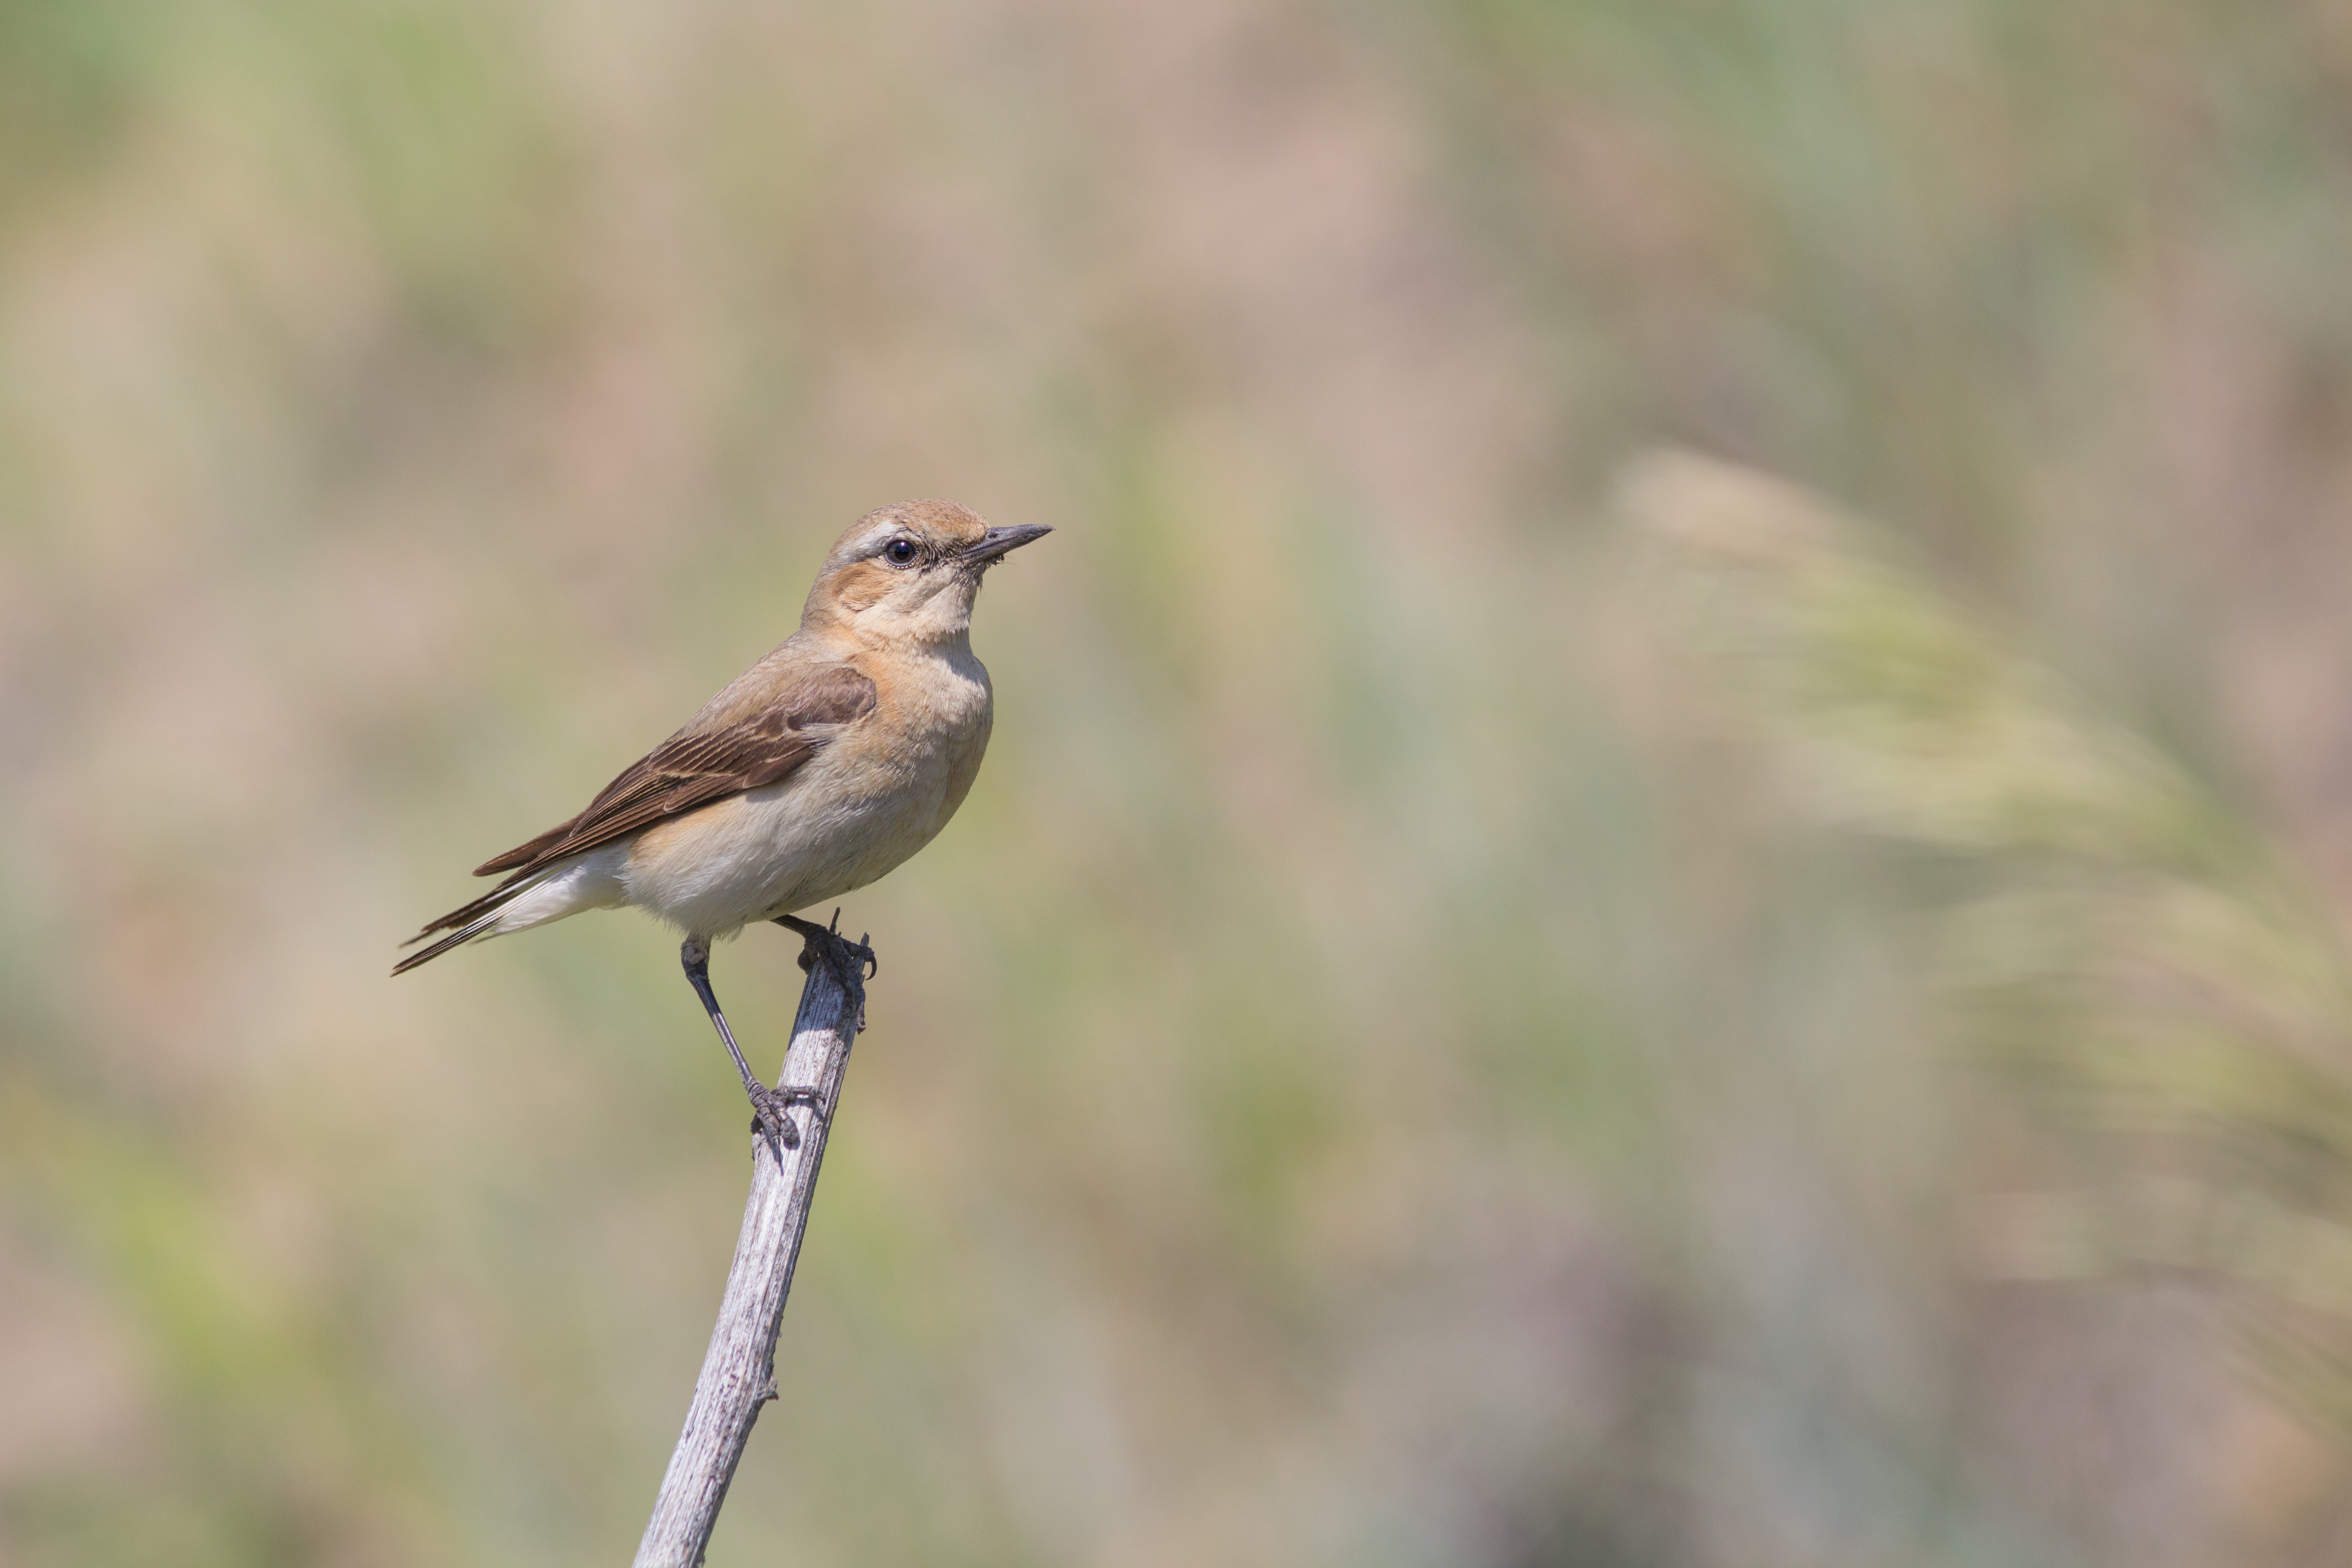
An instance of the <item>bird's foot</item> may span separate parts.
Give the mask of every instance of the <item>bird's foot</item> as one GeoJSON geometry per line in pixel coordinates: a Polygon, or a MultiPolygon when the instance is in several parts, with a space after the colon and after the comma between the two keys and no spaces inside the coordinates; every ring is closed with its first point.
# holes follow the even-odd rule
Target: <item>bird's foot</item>
{"type": "Polygon", "coordinates": [[[878,959],[866,935],[853,943],[838,931],[839,910],[835,910],[832,926],[823,926],[791,914],[775,918],[775,922],[803,936],[804,946],[798,962],[805,973],[818,962],[825,963],[845,992],[863,1004],[863,980],[878,974],[878,959]]]}
{"type": "Polygon", "coordinates": [[[803,1141],[800,1131],[784,1112],[794,1105],[803,1105],[811,1108],[816,1125],[823,1126],[829,1116],[822,1092],[816,1089],[790,1087],[766,1088],[755,1084],[747,1093],[754,1113],[751,1129],[754,1133],[764,1133],[787,1149],[797,1149],[803,1141]]]}

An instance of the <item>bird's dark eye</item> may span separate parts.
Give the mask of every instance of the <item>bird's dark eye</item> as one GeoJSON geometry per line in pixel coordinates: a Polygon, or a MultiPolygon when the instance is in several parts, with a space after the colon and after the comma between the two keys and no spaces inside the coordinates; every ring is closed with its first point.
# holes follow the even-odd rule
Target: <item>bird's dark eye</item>
{"type": "Polygon", "coordinates": [[[884,548],[883,554],[893,565],[905,566],[912,563],[918,553],[918,546],[911,539],[900,537],[892,539],[884,548]]]}

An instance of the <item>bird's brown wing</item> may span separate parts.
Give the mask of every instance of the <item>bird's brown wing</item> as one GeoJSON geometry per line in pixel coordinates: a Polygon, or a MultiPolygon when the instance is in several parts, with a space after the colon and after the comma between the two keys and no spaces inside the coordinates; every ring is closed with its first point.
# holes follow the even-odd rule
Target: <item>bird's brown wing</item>
{"type": "Polygon", "coordinates": [[[480,865],[476,876],[512,873],[498,889],[426,927],[421,935],[449,928],[494,903],[508,888],[557,861],[730,796],[777,783],[801,765],[832,737],[833,729],[871,711],[877,698],[873,681],[848,665],[828,665],[798,680],[761,712],[730,725],[674,735],[620,774],[577,816],[480,865]]]}

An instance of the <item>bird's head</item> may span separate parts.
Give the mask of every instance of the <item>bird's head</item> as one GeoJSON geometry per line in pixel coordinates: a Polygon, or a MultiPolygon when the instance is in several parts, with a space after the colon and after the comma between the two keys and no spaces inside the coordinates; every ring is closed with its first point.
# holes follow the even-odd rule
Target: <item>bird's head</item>
{"type": "Polygon", "coordinates": [[[1041,525],[992,528],[974,513],[953,501],[929,500],[902,502],[870,512],[841,536],[821,569],[804,608],[803,627],[868,642],[939,643],[954,639],[969,630],[971,611],[984,571],[1006,553],[1051,531],[1041,525]]]}

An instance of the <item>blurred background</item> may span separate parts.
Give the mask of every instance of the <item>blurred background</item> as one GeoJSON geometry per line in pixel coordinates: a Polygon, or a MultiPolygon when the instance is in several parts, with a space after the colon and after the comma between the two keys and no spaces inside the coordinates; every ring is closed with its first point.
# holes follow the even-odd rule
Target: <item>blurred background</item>
{"type": "MultiPolygon", "coordinates": [[[[2352,1548],[2352,11],[2335,0],[1497,0],[891,1],[861,8],[714,0],[6,0],[0,4],[0,1563],[575,1564],[632,1552],[702,1354],[750,1169],[740,1090],[656,927],[596,916],[387,979],[395,940],[472,893],[468,867],[560,818],[790,628],[822,551],[863,510],[928,494],[1058,531],[991,578],[974,636],[1000,691],[992,758],[943,838],[843,912],[883,956],[761,1422],[714,1542],[713,1563],[1571,1566],[2333,1564],[2352,1548]]],[[[717,985],[763,1068],[776,1061],[800,983],[789,938],[758,930],[718,955],[717,985]]]]}

